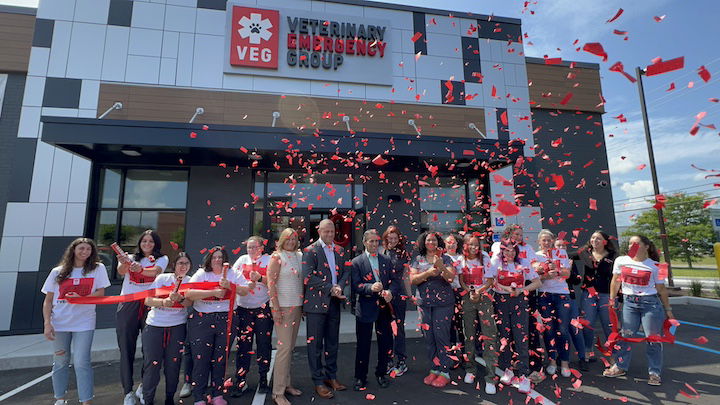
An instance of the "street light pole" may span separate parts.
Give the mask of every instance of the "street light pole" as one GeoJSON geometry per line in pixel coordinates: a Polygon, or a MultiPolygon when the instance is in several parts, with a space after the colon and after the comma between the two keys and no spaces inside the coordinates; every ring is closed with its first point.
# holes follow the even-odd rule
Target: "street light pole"
{"type": "MultiPolygon", "coordinates": [[[[651,174],[654,191],[655,196],[660,194],[652,142],[644,92],[642,78],[644,72],[640,67],[636,67],[636,74],[643,121],[651,174]]],[[[660,237],[662,245],[664,259],[668,267],[668,279],[670,287],[674,286],[668,240],[663,212],[663,208],[658,208],[657,211],[660,233],[660,237]]]]}

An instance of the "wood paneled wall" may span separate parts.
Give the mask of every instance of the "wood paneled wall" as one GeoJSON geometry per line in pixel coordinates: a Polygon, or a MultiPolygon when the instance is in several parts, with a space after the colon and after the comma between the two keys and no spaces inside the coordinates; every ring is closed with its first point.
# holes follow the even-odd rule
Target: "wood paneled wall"
{"type": "Polygon", "coordinates": [[[34,31],[35,16],[22,14],[8,13],[0,13],[0,72],[27,72],[34,31]]]}
{"type": "Polygon", "coordinates": [[[531,108],[538,108],[605,113],[604,106],[598,106],[601,102],[601,87],[599,70],[584,68],[571,68],[566,66],[531,63],[527,63],[528,80],[530,84],[529,89],[531,108]],[[560,104],[569,92],[573,95],[566,104],[560,104]]]}
{"type": "Polygon", "coordinates": [[[410,104],[297,96],[285,96],[265,94],[213,91],[173,88],[123,85],[102,83],[100,87],[98,115],[118,101],[123,102],[124,109],[112,112],[107,118],[114,119],[177,122],[188,122],[198,106],[205,109],[204,115],[198,117],[194,123],[251,126],[270,126],[274,110],[281,114],[275,126],[312,132],[312,128],[346,130],[345,124],[342,120],[343,115],[350,115],[350,128],[360,134],[364,132],[392,133],[415,135],[414,129],[408,125],[408,119],[413,119],[424,135],[469,138],[477,138],[477,133],[467,127],[471,121],[479,128],[485,129],[484,109],[464,107],[410,104]]]}

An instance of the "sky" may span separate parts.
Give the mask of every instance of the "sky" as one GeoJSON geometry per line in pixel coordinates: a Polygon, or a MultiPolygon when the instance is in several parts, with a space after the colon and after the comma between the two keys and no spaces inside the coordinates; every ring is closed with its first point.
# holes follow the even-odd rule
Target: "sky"
{"type": "MultiPolygon", "coordinates": [[[[685,68],[679,71],[643,78],[660,188],[661,193],[705,193],[709,198],[720,197],[719,177],[704,178],[713,172],[704,172],[693,167],[720,170],[720,129],[701,128],[695,136],[689,133],[699,114],[706,113],[700,124],[720,126],[720,103],[709,100],[720,97],[720,47],[717,30],[717,17],[720,13],[720,2],[716,0],[696,0],[688,1],[668,0],[636,1],[606,0],[539,0],[533,1],[511,0],[383,0],[387,2],[522,19],[526,56],[541,57],[560,57],[565,60],[599,63],[606,112],[603,119],[616,216],[619,227],[629,225],[634,217],[649,206],[646,200],[654,197],[637,88],[619,73],[608,71],[609,67],[620,60],[628,73],[634,74],[635,66],[647,66],[657,57],[667,60],[683,56],[685,60],[685,68]],[[606,63],[594,55],[576,49],[589,42],[600,42],[610,57],[606,63]],[[703,65],[711,74],[710,82],[705,83],[696,72],[703,65]],[[617,20],[607,23],[621,8],[625,11],[617,20]],[[624,124],[615,118],[621,115],[628,119],[624,124]],[[615,35],[614,30],[627,31],[627,35],[615,35]],[[675,89],[667,92],[673,82],[675,89]]],[[[38,0],[0,0],[0,4],[7,4],[37,7],[38,0]]]]}

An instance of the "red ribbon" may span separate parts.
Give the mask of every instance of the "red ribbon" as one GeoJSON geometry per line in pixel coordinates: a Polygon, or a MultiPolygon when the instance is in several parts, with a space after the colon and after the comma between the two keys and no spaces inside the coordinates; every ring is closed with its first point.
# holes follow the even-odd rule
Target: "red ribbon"
{"type": "Polygon", "coordinates": [[[603,347],[598,340],[598,347],[603,353],[605,355],[609,356],[612,351],[612,348],[617,342],[622,341],[634,343],[642,342],[655,343],[675,343],[675,337],[670,330],[674,323],[678,321],[665,318],[663,325],[662,335],[652,335],[644,337],[623,337],[619,332],[619,322],[618,317],[614,308],[609,307],[609,315],[611,324],[612,332],[608,337],[607,341],[603,347]]]}

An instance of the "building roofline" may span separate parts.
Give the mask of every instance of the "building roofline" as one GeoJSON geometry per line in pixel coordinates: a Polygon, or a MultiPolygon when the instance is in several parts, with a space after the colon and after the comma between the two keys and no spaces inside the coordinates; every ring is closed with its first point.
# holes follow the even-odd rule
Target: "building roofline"
{"type": "Polygon", "coordinates": [[[31,15],[35,16],[37,11],[36,8],[5,5],[0,4],[0,13],[21,14],[27,15],[31,15]]]}
{"type": "MultiPolygon", "coordinates": [[[[600,70],[600,65],[596,63],[584,62],[573,61],[569,61],[563,60],[562,62],[555,64],[551,64],[555,66],[569,67],[571,63],[574,63],[574,67],[583,68],[596,70],[600,70]]],[[[526,57],[526,63],[539,64],[546,64],[545,59],[541,58],[533,57],[526,57]]]]}

